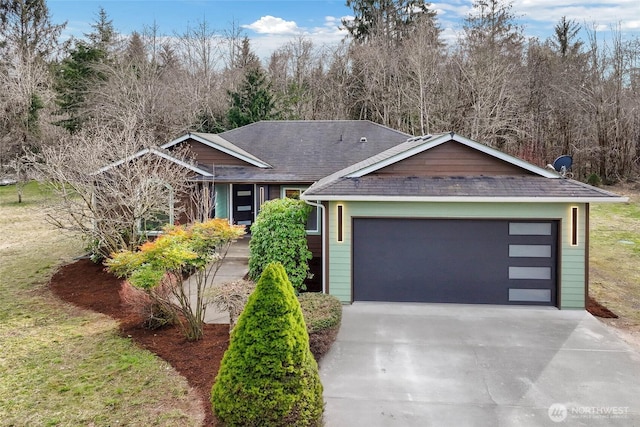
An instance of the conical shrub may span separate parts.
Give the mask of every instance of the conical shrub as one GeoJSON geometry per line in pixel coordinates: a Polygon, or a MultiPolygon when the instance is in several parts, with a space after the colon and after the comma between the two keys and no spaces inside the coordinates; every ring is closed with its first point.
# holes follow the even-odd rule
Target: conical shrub
{"type": "Polygon", "coordinates": [[[219,421],[228,426],[320,426],[323,410],[322,385],[319,377],[317,364],[309,348],[309,340],[302,312],[292,286],[281,263],[271,263],[263,272],[232,333],[229,346],[223,358],[212,391],[211,399],[213,410],[219,421]]]}

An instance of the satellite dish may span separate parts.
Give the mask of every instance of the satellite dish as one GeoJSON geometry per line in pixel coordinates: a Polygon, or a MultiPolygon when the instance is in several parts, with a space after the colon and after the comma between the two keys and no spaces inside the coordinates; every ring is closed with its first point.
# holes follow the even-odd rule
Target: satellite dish
{"type": "Polygon", "coordinates": [[[553,163],[553,167],[563,178],[571,167],[573,162],[572,157],[568,155],[564,155],[557,158],[553,163]]]}

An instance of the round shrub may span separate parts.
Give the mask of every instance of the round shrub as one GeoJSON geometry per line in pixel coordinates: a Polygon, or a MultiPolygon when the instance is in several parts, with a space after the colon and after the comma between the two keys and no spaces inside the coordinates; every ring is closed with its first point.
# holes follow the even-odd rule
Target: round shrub
{"type": "Polygon", "coordinates": [[[309,336],[309,343],[310,349],[316,360],[318,361],[329,351],[337,336],[340,326],[342,314],[342,304],[335,296],[319,293],[302,293],[298,297],[303,313],[309,336]]]}
{"type": "Polygon", "coordinates": [[[272,263],[265,268],[232,333],[229,346],[222,360],[212,391],[211,400],[214,412],[219,421],[228,426],[321,426],[323,408],[322,389],[317,365],[309,348],[309,340],[301,308],[282,264],[272,263]]]}
{"type": "Polygon", "coordinates": [[[309,268],[308,261],[313,257],[308,248],[306,233],[306,223],[312,208],[303,201],[289,198],[268,201],[263,204],[255,222],[251,227],[252,236],[249,245],[250,250],[249,269],[250,278],[254,280],[258,279],[268,264],[272,262],[278,262],[282,264],[296,292],[305,289],[304,280],[309,276],[309,268]]]}
{"type": "Polygon", "coordinates": [[[339,299],[334,296],[321,293],[307,292],[299,295],[298,297],[309,334],[332,328],[339,327],[341,322],[342,312],[342,304],[339,299]]]}

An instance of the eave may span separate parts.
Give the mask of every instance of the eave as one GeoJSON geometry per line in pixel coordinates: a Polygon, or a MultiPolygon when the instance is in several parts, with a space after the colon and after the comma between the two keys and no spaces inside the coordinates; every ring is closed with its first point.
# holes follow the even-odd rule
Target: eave
{"type": "Polygon", "coordinates": [[[411,202],[452,203],[624,203],[629,201],[628,197],[520,197],[516,196],[508,197],[490,197],[484,196],[480,197],[468,196],[373,196],[351,195],[323,195],[319,196],[307,195],[303,193],[300,199],[308,201],[347,201],[370,202],[411,202]]]}

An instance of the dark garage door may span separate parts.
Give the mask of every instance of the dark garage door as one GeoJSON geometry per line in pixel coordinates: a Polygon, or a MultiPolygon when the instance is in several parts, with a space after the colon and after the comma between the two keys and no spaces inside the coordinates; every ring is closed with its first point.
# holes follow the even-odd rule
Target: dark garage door
{"type": "Polygon", "coordinates": [[[379,218],[354,218],[353,223],[353,288],[355,301],[377,301],[556,305],[556,270],[558,225],[556,221],[452,220],[379,218]]]}

